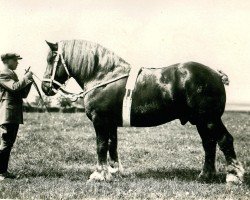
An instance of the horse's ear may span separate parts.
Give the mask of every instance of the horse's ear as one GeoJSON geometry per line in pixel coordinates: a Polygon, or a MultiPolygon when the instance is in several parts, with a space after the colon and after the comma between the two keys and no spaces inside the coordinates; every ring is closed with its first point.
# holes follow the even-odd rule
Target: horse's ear
{"type": "Polygon", "coordinates": [[[57,51],[58,49],[58,43],[51,43],[45,40],[48,45],[52,51],[57,51]]]}

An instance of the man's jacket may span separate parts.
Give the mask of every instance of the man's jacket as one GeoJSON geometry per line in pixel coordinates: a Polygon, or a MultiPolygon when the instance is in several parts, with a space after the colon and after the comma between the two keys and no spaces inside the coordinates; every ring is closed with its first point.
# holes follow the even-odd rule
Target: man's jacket
{"type": "Polygon", "coordinates": [[[15,72],[11,70],[7,69],[2,69],[4,70],[0,70],[0,124],[13,123],[22,124],[23,122],[23,103],[22,98],[26,98],[27,97],[30,90],[33,81],[25,77],[19,81],[18,78],[15,72]]]}

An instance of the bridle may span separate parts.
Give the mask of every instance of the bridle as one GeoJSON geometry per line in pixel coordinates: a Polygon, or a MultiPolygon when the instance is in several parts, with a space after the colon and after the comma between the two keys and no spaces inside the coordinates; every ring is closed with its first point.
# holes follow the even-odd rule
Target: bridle
{"type": "Polygon", "coordinates": [[[51,84],[48,86],[53,92],[57,93],[61,88],[65,86],[67,82],[71,77],[71,76],[62,54],[62,47],[60,41],[58,44],[58,49],[59,50],[55,51],[56,55],[52,68],[52,74],[50,78],[43,78],[42,82],[47,82],[51,84]],[[61,58],[61,62],[68,76],[67,79],[64,84],[62,84],[59,82],[55,80],[55,75],[58,67],[58,63],[61,58]],[[54,88],[53,84],[55,84],[60,87],[57,89],[54,88]]]}

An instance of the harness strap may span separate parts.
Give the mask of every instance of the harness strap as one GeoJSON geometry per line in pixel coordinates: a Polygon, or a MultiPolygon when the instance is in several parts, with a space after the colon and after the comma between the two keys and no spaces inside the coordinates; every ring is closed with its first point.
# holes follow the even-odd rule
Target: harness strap
{"type": "Polygon", "coordinates": [[[59,56],[60,58],[59,54],[57,54],[53,65],[53,69],[51,78],[50,83],[51,88],[52,86],[52,84],[55,78],[56,71],[58,62],[59,60],[59,56]]]}
{"type": "Polygon", "coordinates": [[[68,67],[66,65],[65,61],[62,55],[63,54],[61,54],[60,53],[61,61],[68,76],[69,78],[70,76],[70,72],[69,74],[68,67]]]}
{"type": "Polygon", "coordinates": [[[59,94],[65,97],[70,99],[70,100],[74,102],[79,98],[84,98],[86,94],[95,89],[111,83],[121,79],[124,78],[128,77],[129,75],[127,74],[125,75],[123,75],[116,78],[114,78],[110,80],[99,84],[89,89],[84,92],[81,92],[77,94],[69,92],[64,89],[60,88],[58,91],[59,94]]]}
{"type": "Polygon", "coordinates": [[[51,82],[58,85],[59,87],[63,87],[63,84],[62,84],[57,81],[52,79],[48,79],[44,78],[43,81],[47,82],[51,82]]]}
{"type": "Polygon", "coordinates": [[[127,75],[123,75],[118,77],[102,83],[95,86],[91,88],[84,92],[81,92],[79,95],[80,98],[83,98],[86,94],[95,89],[100,87],[111,83],[121,79],[124,78],[128,77],[130,75],[125,74],[127,75]]]}
{"type": "Polygon", "coordinates": [[[138,76],[141,71],[142,67],[134,67],[132,68],[131,68],[128,79],[126,85],[126,92],[123,101],[122,118],[123,116],[123,127],[130,127],[131,125],[131,113],[132,97],[133,91],[135,87],[136,81],[138,76]]]}

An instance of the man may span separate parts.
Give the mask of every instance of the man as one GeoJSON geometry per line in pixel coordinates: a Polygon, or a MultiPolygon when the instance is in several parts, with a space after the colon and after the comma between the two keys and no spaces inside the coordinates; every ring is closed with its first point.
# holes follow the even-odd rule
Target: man
{"type": "Polygon", "coordinates": [[[1,59],[4,65],[4,66],[0,68],[0,182],[6,178],[15,178],[15,176],[8,172],[8,164],[11,150],[16,138],[19,126],[19,124],[23,124],[23,120],[22,99],[27,97],[31,87],[33,80],[32,76],[32,72],[26,73],[23,79],[19,80],[14,70],[16,70],[18,64],[18,60],[22,59],[19,54],[11,53],[1,55],[1,59]]]}

